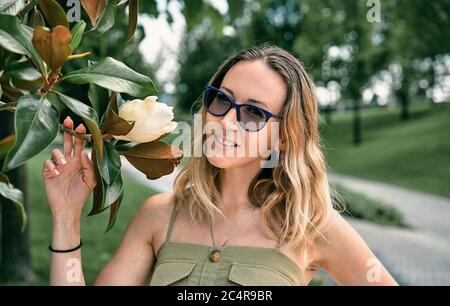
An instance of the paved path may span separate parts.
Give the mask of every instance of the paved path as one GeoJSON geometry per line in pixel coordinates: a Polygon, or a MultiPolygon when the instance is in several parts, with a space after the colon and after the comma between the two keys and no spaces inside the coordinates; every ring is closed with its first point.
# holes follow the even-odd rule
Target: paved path
{"type": "Polygon", "coordinates": [[[336,174],[329,174],[330,182],[337,183],[350,190],[361,193],[369,197],[380,200],[387,204],[396,207],[404,216],[406,221],[414,229],[403,229],[378,225],[352,219],[350,222],[388,269],[401,284],[410,285],[450,285],[450,199],[377,182],[336,174]]]}
{"type": "Polygon", "coordinates": [[[450,240],[450,199],[391,185],[342,175],[329,174],[329,178],[332,183],[338,183],[347,189],[361,193],[371,198],[380,200],[398,209],[404,216],[408,223],[418,230],[422,231],[450,240]]]}
{"type": "MultiPolygon", "coordinates": [[[[411,225],[414,229],[404,229],[379,225],[350,218],[347,219],[364,239],[372,250],[401,285],[450,285],[450,199],[427,194],[385,184],[341,175],[329,174],[330,182],[340,184],[346,188],[384,202],[397,208],[404,216],[407,223],[411,225]]],[[[150,181],[142,174],[133,168],[126,160],[122,159],[124,172],[159,192],[172,190],[172,182],[181,167],[179,166],[172,174],[156,180],[150,181]]],[[[332,280],[325,276],[325,284],[334,285],[332,280]]],[[[323,271],[318,275],[324,275],[323,271]]]]}

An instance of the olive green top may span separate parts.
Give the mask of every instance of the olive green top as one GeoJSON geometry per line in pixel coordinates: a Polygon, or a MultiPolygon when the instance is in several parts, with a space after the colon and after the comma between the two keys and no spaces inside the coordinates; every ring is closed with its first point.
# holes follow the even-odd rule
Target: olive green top
{"type": "Polygon", "coordinates": [[[217,247],[199,244],[175,242],[170,241],[170,239],[176,216],[176,205],[174,205],[167,232],[166,239],[157,254],[150,285],[162,286],[167,285],[180,286],[187,285],[216,286],[228,286],[245,285],[249,286],[268,285],[278,285],[282,286],[297,285],[302,285],[301,271],[295,262],[279,250],[280,244],[273,248],[245,246],[221,246],[217,247]]]}

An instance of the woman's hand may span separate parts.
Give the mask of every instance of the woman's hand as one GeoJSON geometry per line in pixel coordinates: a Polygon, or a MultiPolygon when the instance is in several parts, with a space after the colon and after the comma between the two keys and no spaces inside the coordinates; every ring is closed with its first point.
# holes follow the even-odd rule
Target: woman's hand
{"type": "MultiPolygon", "coordinates": [[[[84,206],[90,193],[94,188],[96,184],[94,169],[94,165],[84,149],[84,140],[73,136],[68,133],[64,132],[64,154],[58,149],[53,149],[51,160],[44,161],[43,173],[45,188],[52,214],[54,218],[65,217],[71,217],[78,218],[80,217],[84,206]]],[[[65,127],[73,129],[73,120],[68,116],[63,123],[65,127]]],[[[81,133],[87,133],[85,128],[81,123],[74,131],[81,133]]]]}

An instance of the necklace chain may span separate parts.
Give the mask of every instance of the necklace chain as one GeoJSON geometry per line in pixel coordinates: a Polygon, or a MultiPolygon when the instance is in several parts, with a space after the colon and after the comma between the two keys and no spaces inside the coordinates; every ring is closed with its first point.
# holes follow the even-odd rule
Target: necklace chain
{"type": "MultiPolygon", "coordinates": [[[[251,217],[256,208],[256,205],[251,211],[246,220],[233,232],[225,242],[221,245],[222,247],[236,235],[250,220],[251,217]]],[[[214,239],[213,232],[212,223],[210,219],[210,229],[211,237],[213,244],[214,247],[217,247],[214,239]]]]}

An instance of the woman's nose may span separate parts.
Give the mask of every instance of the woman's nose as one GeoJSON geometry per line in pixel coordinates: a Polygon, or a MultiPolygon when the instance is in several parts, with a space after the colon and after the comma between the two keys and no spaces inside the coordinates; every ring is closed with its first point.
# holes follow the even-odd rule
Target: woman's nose
{"type": "Polygon", "coordinates": [[[234,108],[231,108],[221,119],[221,121],[220,121],[225,131],[230,129],[235,130],[237,129],[237,116],[236,111],[238,111],[234,108]]]}

